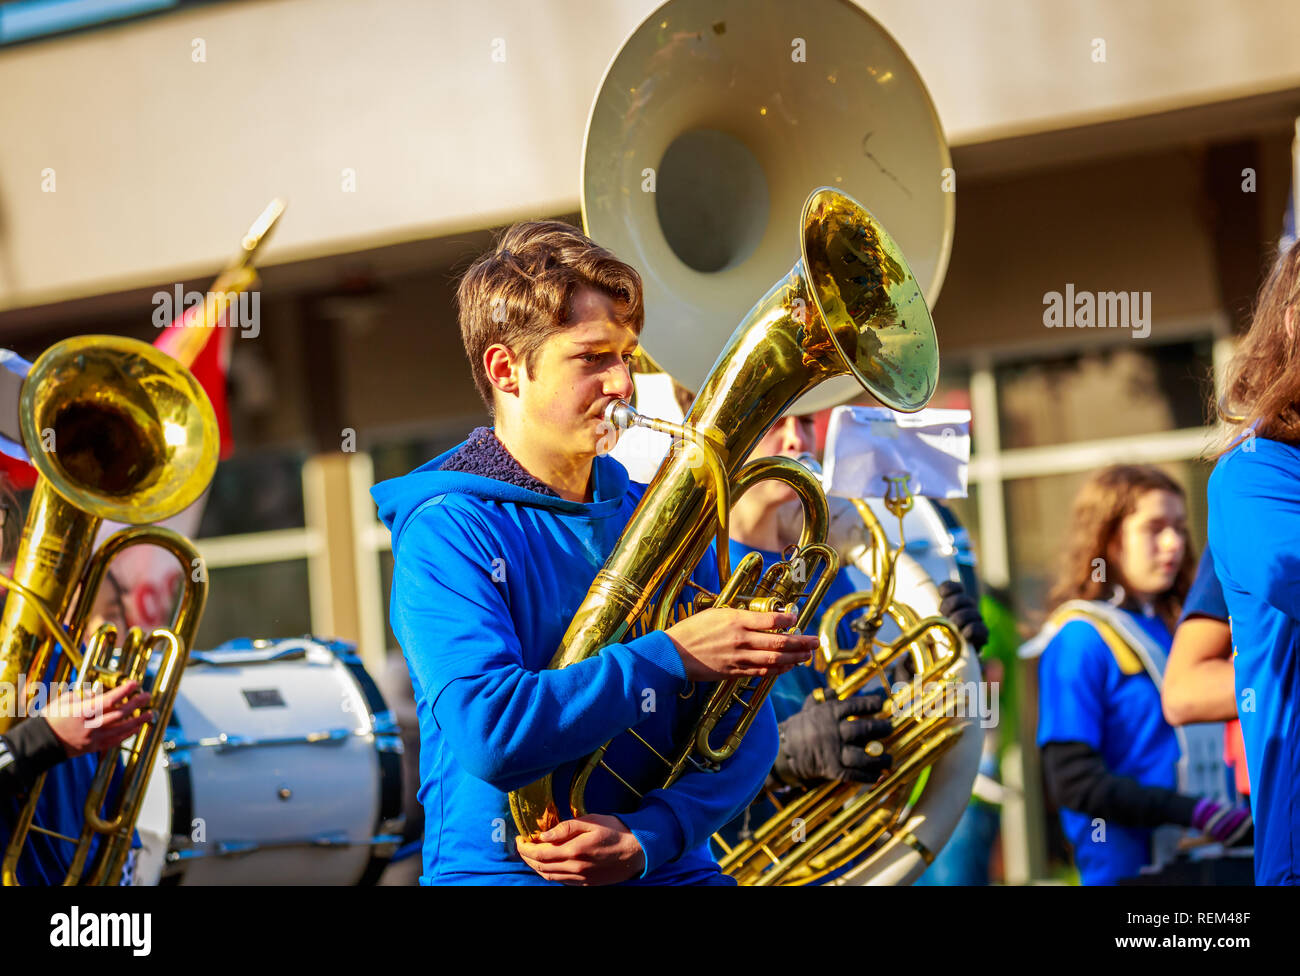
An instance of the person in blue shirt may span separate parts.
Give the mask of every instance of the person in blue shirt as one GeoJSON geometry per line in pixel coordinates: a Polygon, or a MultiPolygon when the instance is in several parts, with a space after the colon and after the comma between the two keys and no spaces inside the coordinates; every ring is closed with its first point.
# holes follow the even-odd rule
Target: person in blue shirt
{"type": "MultiPolygon", "coordinates": [[[[129,681],[109,691],[69,689],[0,736],[0,852],[7,845],[30,790],[43,773],[46,777],[33,817],[34,825],[68,837],[79,837],[83,829],[84,805],[103,753],[115,749],[155,715],[147,709],[150,695],[139,690],[139,682],[129,681]]],[[[76,845],[38,830],[30,830],[16,868],[17,878],[22,885],[61,885],[73,861],[76,845]]],[[[130,884],[130,860],[121,883],[130,884]]],[[[92,860],[97,847],[97,840],[89,848],[92,860]]]]}
{"type": "Polygon", "coordinates": [[[1113,884],[1170,855],[1180,828],[1192,827],[1227,845],[1249,841],[1250,819],[1246,810],[1179,789],[1180,743],[1162,712],[1158,682],[1195,563],[1187,539],[1182,488],[1156,467],[1118,464],[1091,475],[1075,499],[1061,574],[1051,596],[1055,611],[1029,653],[1039,652],[1039,739],[1047,789],[1060,808],[1061,821],[1084,885],[1113,884]]]}
{"type": "Polygon", "coordinates": [[[46,706],[0,735],[0,797],[19,796],[31,788],[37,778],[64,760],[84,755],[101,753],[122,743],[156,714],[151,711],[140,712],[149,704],[149,694],[139,691],[139,682],[132,680],[108,691],[68,689],[46,706]]]}
{"type": "Polygon", "coordinates": [[[1229,368],[1222,409],[1225,419],[1234,420],[1229,447],[1220,455],[1209,481],[1209,540],[1231,623],[1236,694],[1251,789],[1251,806],[1255,821],[1255,883],[1296,886],[1300,879],[1300,711],[1300,341],[1300,246],[1297,242],[1279,259],[1259,293],[1254,319],[1229,368]]]}
{"type": "MultiPolygon", "coordinates": [[[[661,752],[670,748],[697,707],[696,682],[782,672],[810,658],[816,637],[780,633],[794,624],[794,615],[713,608],[680,619],[665,631],[647,631],[645,616],[598,655],[563,669],[547,669],[574,614],[646,489],[602,451],[610,432],[602,412],[633,391],[629,368],[643,320],[640,280],[635,271],[567,224],[550,221],[514,225],[466,272],[457,291],[462,335],[477,389],[495,420],[495,429],[479,428],[460,446],[371,491],[394,544],[391,621],[411,671],[421,735],[421,799],[426,811],[423,883],[725,883],[706,841],[757,793],[777,751],[777,730],[770,704],[765,704],[734,756],[715,773],[691,770],[666,790],[644,785],[663,768],[642,744],[621,732],[631,727],[661,752]],[[552,772],[561,823],[533,838],[516,837],[507,794],[552,772]],[[645,795],[638,796],[601,768],[593,773],[586,795],[589,816],[571,817],[566,802],[575,762],[613,739],[604,761],[645,795]]],[[[717,588],[716,560],[705,557],[695,575],[701,586],[717,588]]]]}

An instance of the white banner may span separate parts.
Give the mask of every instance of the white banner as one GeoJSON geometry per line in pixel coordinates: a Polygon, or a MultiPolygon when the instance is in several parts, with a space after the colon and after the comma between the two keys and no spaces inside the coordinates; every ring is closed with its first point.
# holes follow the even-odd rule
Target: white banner
{"type": "Polygon", "coordinates": [[[887,476],[908,474],[911,494],[940,499],[966,497],[970,446],[969,430],[971,414],[969,410],[929,408],[908,415],[882,407],[842,406],[834,409],[828,426],[823,479],[828,493],[847,498],[883,498],[888,488],[887,476]]]}

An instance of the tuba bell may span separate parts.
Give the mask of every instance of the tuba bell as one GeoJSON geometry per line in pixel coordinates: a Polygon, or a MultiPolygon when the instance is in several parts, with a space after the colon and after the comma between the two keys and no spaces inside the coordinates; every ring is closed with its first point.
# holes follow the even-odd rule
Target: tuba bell
{"type": "MultiPolygon", "coordinates": [[[[186,367],[147,343],[115,336],[82,336],[58,342],[38,358],[23,382],[19,404],[22,434],[38,476],[11,576],[0,576],[8,594],[0,621],[0,692],[7,700],[0,716],[1,732],[29,713],[40,688],[61,689],[75,676],[75,686],[111,688],[132,679],[148,692],[156,720],[143,724],[134,737],[118,776],[118,749],[102,755],[84,807],[84,826],[76,845],[65,884],[117,884],[130,848],[132,833],[206,600],[207,584],[196,549],[182,536],[166,528],[143,524],[163,520],[191,505],[208,486],[217,464],[218,434],[215,414],[205,392],[186,367]],[[183,588],[171,627],[146,632],[131,627],[119,647],[116,627],[106,623],[90,636],[86,632],[95,598],[113,559],[125,549],[142,543],[162,547],[181,563],[183,588]],[[104,519],[135,525],[112,534],[92,555],[95,534],[104,519]]],[[[40,777],[32,788],[14,826],[0,869],[4,885],[17,884],[17,865],[30,832],[52,833],[32,822],[46,775],[40,777]]]]}
{"type": "MultiPolygon", "coordinates": [[[[956,194],[942,189],[952,161],[937,113],[920,74],[888,32],[851,0],[803,0],[793,3],[740,0],[669,0],[650,13],[613,56],[592,103],[582,152],[581,211],[587,235],[634,265],[644,280],[645,325],[640,339],[664,371],[689,390],[697,391],[732,329],[764,291],[790,269],[790,234],[811,188],[829,185],[863,202],[905,254],[927,304],[934,307],[945,275],[953,237],[956,194]]],[[[815,389],[794,409],[803,414],[844,402],[862,393],[857,381],[840,376],[815,389]]]]}
{"type": "MultiPolygon", "coordinates": [[[[736,326],[682,425],[668,425],[637,414],[624,404],[612,404],[607,416],[617,427],[641,424],[679,435],[695,449],[670,453],[647,489],[615,547],[577,611],[549,668],[566,667],[597,654],[606,644],[619,640],[653,600],[657,600],[654,629],[663,629],[688,577],[714,539],[718,539],[719,593],[695,604],[773,610],[804,600],[796,627],[807,625],[838,567],[838,554],[824,543],[829,521],[825,496],[813,474],[793,459],[765,458],[743,463],[754,446],[793,402],[828,379],[848,376],[894,410],[917,411],[929,401],[937,383],[938,351],[930,312],[902,254],[883,227],[860,204],[837,190],[821,187],[806,199],[799,224],[800,258],[736,326]],[[762,557],[753,552],[730,573],[727,558],[727,520],[732,500],[760,480],[771,477],[785,481],[805,503],[805,522],[800,544],[784,563],[762,574],[762,557]],[[802,590],[815,569],[819,575],[809,594],[802,590]]],[[[751,678],[719,684],[699,721],[673,757],[640,740],[666,767],[657,782],[635,785],[604,763],[605,746],[581,762],[568,787],[568,805],[574,817],[585,814],[585,784],[598,767],[616,777],[636,795],[671,784],[688,766],[716,764],[731,756],[775,679],[768,677],[754,685],[751,678]],[[740,701],[741,713],[720,744],[713,743],[718,723],[740,701]]],[[[546,829],[560,819],[550,775],[509,794],[516,827],[525,837],[546,829]]]]}

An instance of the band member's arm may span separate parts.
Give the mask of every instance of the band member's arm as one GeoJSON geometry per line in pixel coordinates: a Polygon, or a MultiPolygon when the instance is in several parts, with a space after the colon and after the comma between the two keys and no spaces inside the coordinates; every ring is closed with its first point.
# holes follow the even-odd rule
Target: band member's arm
{"type": "MultiPolygon", "coordinates": [[[[640,844],[645,860],[640,877],[647,877],[660,866],[705,843],[710,836],[733,818],[751,802],[764,783],[776,750],[776,715],[769,695],[734,755],[716,773],[686,772],[670,789],[649,791],[638,810],[619,816],[640,844]]],[[[710,546],[693,572],[693,580],[702,587],[717,585],[718,573],[715,548],[710,546]]],[[[732,729],[740,710],[734,706],[717,724],[719,730],[732,729]]],[[[721,741],[721,735],[715,734],[714,741],[721,741]]]]}
{"type": "Polygon", "coordinates": [[[1166,824],[1191,826],[1197,798],[1180,794],[1173,790],[1141,785],[1132,778],[1113,775],[1106,767],[1103,757],[1089,744],[1080,742],[1050,742],[1043,747],[1043,770],[1049,796],[1060,806],[1121,825],[1133,827],[1154,827],[1166,824]]]}
{"type": "Polygon", "coordinates": [[[38,716],[20,722],[0,737],[0,797],[15,796],[31,788],[36,778],[69,756],[46,720],[38,716]]]}
{"type": "Polygon", "coordinates": [[[1101,755],[1086,743],[1049,743],[1043,750],[1044,773],[1049,793],[1059,805],[1123,826],[1150,828],[1171,824],[1194,828],[1226,846],[1249,844],[1253,841],[1253,824],[1248,807],[1219,802],[1207,797],[1188,796],[1170,790],[1142,785],[1132,778],[1113,775],[1107,768],[1101,755]]]}
{"type": "Polygon", "coordinates": [[[1225,843],[1244,843],[1252,837],[1249,810],[1218,804],[1206,798],[1182,795],[1172,789],[1141,784],[1131,777],[1118,776],[1107,767],[1100,750],[1114,681],[1145,679],[1142,675],[1121,676],[1106,645],[1091,625],[1081,620],[1065,624],[1040,660],[1040,723],[1038,739],[1043,751],[1044,774],[1049,794],[1060,806],[1123,826],[1146,828],[1168,823],[1198,828],[1225,843]]]}
{"type": "Polygon", "coordinates": [[[1177,628],[1163,678],[1162,701],[1164,715],[1171,725],[1230,720],[1237,717],[1234,672],[1230,626],[1227,621],[1194,615],[1184,620],[1177,628]]]}
{"type": "MultiPolygon", "coordinates": [[[[669,788],[648,792],[636,812],[618,815],[639,841],[645,856],[645,866],[640,877],[646,877],[664,863],[704,844],[713,833],[729,822],[753,800],[765,781],[777,751],[777,725],[771,702],[766,701],[735,753],[716,773],[692,771],[685,774],[669,788]]],[[[729,729],[735,714],[727,714],[719,724],[718,729],[729,729]]]]}
{"type": "Polygon", "coordinates": [[[139,691],[139,682],[129,681],[109,691],[69,689],[54,700],[39,714],[19,723],[0,737],[0,796],[14,795],[30,789],[38,777],[65,759],[115,747],[138,730],[153,714],[134,714],[149,704],[149,695],[139,691]]]}
{"type": "MultiPolygon", "coordinates": [[[[565,669],[534,671],[524,667],[522,650],[500,585],[492,579],[494,555],[458,519],[460,514],[434,506],[405,529],[402,548],[394,566],[392,624],[412,671],[457,761],[473,775],[504,791],[524,786],[563,763],[588,754],[621,731],[638,725],[647,715],[640,706],[647,688],[662,696],[676,695],[685,686],[685,669],[671,639],[660,631],[605,648],[600,654],[565,669]]],[[[528,566],[511,566],[506,572],[528,572],[528,566]]]]}

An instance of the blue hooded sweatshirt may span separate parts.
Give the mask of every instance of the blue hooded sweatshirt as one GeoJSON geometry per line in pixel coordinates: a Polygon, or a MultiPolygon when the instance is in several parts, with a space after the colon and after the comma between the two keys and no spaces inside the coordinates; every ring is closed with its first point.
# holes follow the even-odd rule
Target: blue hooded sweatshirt
{"type": "MultiPolygon", "coordinates": [[[[593,502],[576,503],[468,472],[438,470],[459,447],[402,476],[372,488],[382,521],[391,530],[394,561],[391,622],[411,672],[421,736],[419,798],[426,811],[423,884],[549,884],[519,858],[507,794],[555,769],[554,790],[562,818],[570,817],[566,797],[575,762],[613,738],[605,761],[635,786],[662,772],[663,766],[625,730],[632,727],[662,753],[672,752],[703,695],[690,684],[673,642],[662,632],[643,633],[644,619],[594,657],[558,671],[546,668],[582,599],[619,538],[646,486],[630,482],[621,463],[601,456],[593,464],[593,502]]],[[[585,799],[590,813],[616,813],[639,842],[645,855],[645,871],[628,884],[726,883],[707,847],[709,837],[755,797],[777,753],[777,728],[771,705],[766,702],[735,755],[717,773],[690,771],[668,789],[650,789],[640,801],[600,768],[591,775],[585,799]]],[[[716,562],[711,550],[695,572],[700,586],[717,589],[716,562]]]]}

